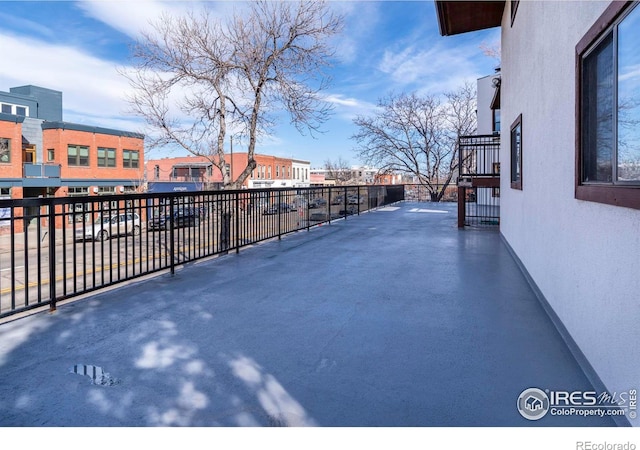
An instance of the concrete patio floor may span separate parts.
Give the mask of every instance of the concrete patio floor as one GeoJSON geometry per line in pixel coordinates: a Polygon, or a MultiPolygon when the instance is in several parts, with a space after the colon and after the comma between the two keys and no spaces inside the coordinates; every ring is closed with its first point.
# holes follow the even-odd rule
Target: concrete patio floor
{"type": "Polygon", "coordinates": [[[582,390],[593,389],[533,293],[496,230],[457,229],[455,204],[402,203],[261,244],[223,257],[182,267],[174,276],[166,273],[60,306],[55,313],[42,312],[0,325],[0,426],[56,427],[61,426],[318,426],[322,427],[363,426],[615,426],[611,418],[552,416],[529,422],[516,409],[517,396],[526,388],[582,390]]]}

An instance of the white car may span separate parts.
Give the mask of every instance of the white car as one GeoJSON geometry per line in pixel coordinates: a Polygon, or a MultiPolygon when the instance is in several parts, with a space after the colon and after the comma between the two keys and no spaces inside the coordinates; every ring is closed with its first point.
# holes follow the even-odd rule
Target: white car
{"type": "Polygon", "coordinates": [[[141,224],[139,215],[135,213],[121,213],[116,215],[106,216],[98,216],[93,224],[86,224],[75,229],[75,240],[108,240],[110,237],[128,234],[139,235],[141,228],[141,224]]]}

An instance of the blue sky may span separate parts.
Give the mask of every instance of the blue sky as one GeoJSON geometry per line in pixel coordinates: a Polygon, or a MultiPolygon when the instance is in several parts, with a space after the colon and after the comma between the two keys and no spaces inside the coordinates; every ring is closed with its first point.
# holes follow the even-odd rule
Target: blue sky
{"type": "MultiPolygon", "coordinates": [[[[483,54],[482,45],[499,45],[499,28],[449,37],[439,36],[434,1],[333,1],[329,4],[345,15],[345,29],[337,41],[336,58],[332,71],[333,83],[324,93],[335,109],[332,117],[323,127],[324,133],[315,137],[301,135],[284,119],[270,136],[259,142],[257,152],[308,160],[313,167],[321,167],[326,160],[341,158],[354,165],[360,164],[353,151],[355,143],[350,137],[356,131],[352,122],[355,115],[371,113],[379,98],[391,93],[416,91],[435,94],[454,89],[464,83],[492,73],[497,61],[483,54]]],[[[152,0],[99,0],[95,1],[0,1],[0,90],[8,91],[10,87],[32,84],[62,91],[65,121],[146,133],[143,122],[128,113],[124,96],[130,87],[116,69],[129,65],[129,46],[145,27],[162,13],[181,14],[188,9],[202,6],[213,9],[216,14],[225,15],[238,4],[230,1],[190,1],[168,2],[152,0]]],[[[145,157],[179,156],[180,152],[154,149],[145,157]]],[[[242,151],[242,143],[234,142],[234,151],[242,151]]]]}

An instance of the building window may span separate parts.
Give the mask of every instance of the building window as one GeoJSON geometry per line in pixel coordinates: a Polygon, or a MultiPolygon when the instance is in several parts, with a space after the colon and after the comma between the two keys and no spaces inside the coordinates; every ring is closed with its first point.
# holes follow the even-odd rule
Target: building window
{"type": "Polygon", "coordinates": [[[494,109],[496,110],[492,110],[493,120],[493,133],[500,133],[501,129],[501,121],[500,110],[498,109],[494,109]]]}
{"type": "Polygon", "coordinates": [[[123,150],[123,168],[139,168],[139,151],[135,150],[123,150]]]}
{"type": "Polygon", "coordinates": [[[112,148],[106,148],[98,147],[98,153],[97,151],[98,159],[98,167],[116,167],[116,149],[112,148]]]}
{"type": "Polygon", "coordinates": [[[637,43],[640,39],[640,8],[634,4],[627,8],[625,2],[613,2],[576,48],[579,60],[578,89],[579,112],[578,117],[577,179],[576,198],[640,209],[640,91],[638,87],[637,69],[640,65],[640,55],[637,51],[637,43]],[[599,35],[601,29],[606,30],[599,35]]]}
{"type": "Polygon", "coordinates": [[[89,147],[85,146],[73,145],[68,145],[68,166],[89,166],[89,147]]]}
{"type": "Polygon", "coordinates": [[[10,155],[11,153],[11,140],[7,138],[0,138],[0,163],[10,163],[11,161],[10,155]]]}
{"type": "Polygon", "coordinates": [[[275,166],[276,174],[276,178],[279,178],[279,166],[277,165],[275,166]]]}
{"type": "Polygon", "coordinates": [[[55,159],[55,149],[48,149],[47,151],[47,155],[48,161],[54,161],[55,159]]]}
{"type": "Polygon", "coordinates": [[[522,189],[522,115],[520,115],[512,125],[511,128],[511,139],[510,143],[511,147],[511,187],[515,189],[522,189]]]}
{"type": "Polygon", "coordinates": [[[271,176],[272,173],[271,170],[271,166],[268,166],[267,169],[267,178],[269,179],[273,178],[271,176]]]}
{"type": "Polygon", "coordinates": [[[160,177],[160,169],[159,165],[155,165],[154,168],[154,177],[157,181],[160,177]]]}
{"type": "Polygon", "coordinates": [[[69,187],[68,190],[68,196],[87,196],[88,194],[88,187],[69,187]]]}
{"type": "Polygon", "coordinates": [[[98,189],[98,195],[115,195],[117,189],[113,186],[99,186],[98,189]]]}
{"type": "Polygon", "coordinates": [[[26,117],[28,114],[28,107],[2,103],[1,106],[1,112],[5,114],[10,114],[15,115],[22,116],[26,117]]]}

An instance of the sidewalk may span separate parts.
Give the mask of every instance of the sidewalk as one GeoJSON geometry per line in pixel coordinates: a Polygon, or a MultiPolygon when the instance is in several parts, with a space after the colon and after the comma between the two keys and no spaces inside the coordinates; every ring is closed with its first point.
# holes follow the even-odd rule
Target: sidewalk
{"type": "Polygon", "coordinates": [[[361,215],[257,245],[223,257],[182,267],[174,276],[164,274],[61,306],[55,314],[41,313],[0,325],[0,426],[113,426],[136,427],[163,426],[369,426],[373,427],[488,426],[614,426],[610,418],[547,415],[537,422],[524,419],[515,408],[519,394],[527,388],[582,390],[593,389],[535,297],[497,232],[456,228],[455,205],[404,203],[361,215]]]}

